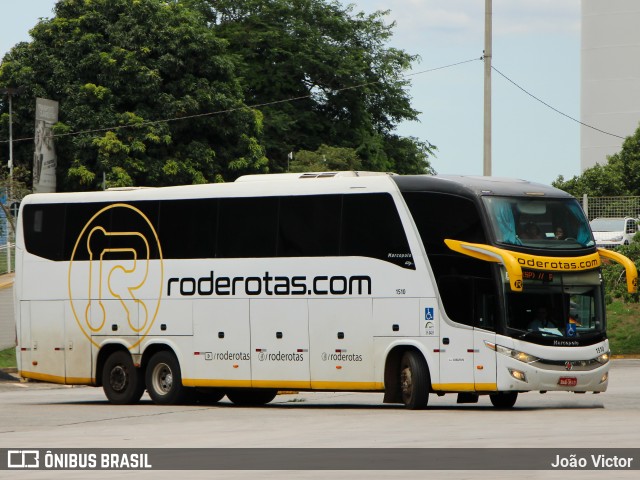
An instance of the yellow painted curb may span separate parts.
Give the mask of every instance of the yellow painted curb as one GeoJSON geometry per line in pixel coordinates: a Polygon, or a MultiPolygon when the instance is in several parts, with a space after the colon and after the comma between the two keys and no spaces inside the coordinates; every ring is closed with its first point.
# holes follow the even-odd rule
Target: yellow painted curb
{"type": "Polygon", "coordinates": [[[0,289],[8,288],[9,287],[13,286],[14,282],[14,274],[13,273],[0,276],[0,289]]]}

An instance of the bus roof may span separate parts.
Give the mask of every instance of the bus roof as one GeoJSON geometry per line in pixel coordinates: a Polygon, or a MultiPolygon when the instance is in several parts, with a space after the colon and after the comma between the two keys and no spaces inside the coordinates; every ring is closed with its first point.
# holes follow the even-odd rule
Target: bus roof
{"type": "Polygon", "coordinates": [[[44,194],[34,194],[26,196],[22,204],[37,203],[115,202],[123,201],[248,196],[304,195],[313,194],[352,193],[355,189],[359,191],[388,192],[396,190],[405,191],[428,191],[455,194],[467,197],[490,195],[527,196],[542,196],[560,198],[571,198],[570,194],[552,187],[523,180],[494,177],[451,175],[399,175],[383,172],[339,171],[341,172],[315,172],[251,175],[239,177],[235,182],[152,188],[133,188],[111,189],[104,191],[44,194]]]}
{"type": "Polygon", "coordinates": [[[354,193],[354,191],[386,192],[397,191],[396,185],[390,181],[391,174],[379,172],[322,172],[313,174],[277,174],[255,175],[240,177],[236,182],[152,188],[110,189],[103,191],[62,193],[30,194],[23,199],[22,204],[39,203],[120,202],[132,201],[212,198],[323,194],[342,193],[354,193]]]}
{"type": "Polygon", "coordinates": [[[574,198],[569,194],[556,188],[549,186],[520,179],[481,176],[447,175],[409,175],[405,176],[394,176],[393,178],[401,191],[429,191],[455,194],[469,197],[491,195],[568,198],[574,198]]]}

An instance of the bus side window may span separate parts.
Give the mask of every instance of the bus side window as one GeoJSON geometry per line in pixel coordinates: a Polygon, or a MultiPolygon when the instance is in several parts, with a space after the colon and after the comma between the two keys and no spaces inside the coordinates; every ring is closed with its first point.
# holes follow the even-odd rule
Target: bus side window
{"type": "Polygon", "coordinates": [[[218,199],[193,199],[189,200],[161,201],[158,228],[159,237],[165,258],[181,259],[192,258],[209,258],[214,257],[217,225],[217,215],[218,199]]]}
{"type": "Polygon", "coordinates": [[[475,322],[473,316],[473,297],[472,282],[470,278],[454,276],[447,276],[440,279],[438,287],[443,305],[446,313],[449,318],[455,322],[473,326],[475,322]]]}
{"type": "Polygon", "coordinates": [[[444,276],[439,281],[438,286],[445,311],[450,319],[459,323],[487,330],[494,330],[496,321],[496,296],[493,291],[491,281],[483,278],[455,276],[444,276]]]}
{"type": "Polygon", "coordinates": [[[343,196],[342,234],[341,243],[341,256],[361,256],[373,258],[393,263],[406,268],[415,268],[405,232],[392,197],[388,194],[352,194],[343,196]]]}
{"type": "Polygon", "coordinates": [[[64,256],[65,220],[66,204],[44,204],[42,205],[28,205],[24,208],[23,215],[23,225],[25,242],[25,246],[28,252],[41,257],[56,261],[63,260],[64,256]]]}
{"type": "Polygon", "coordinates": [[[221,258],[249,258],[276,257],[278,197],[250,197],[248,198],[225,198],[219,200],[219,219],[217,236],[216,257],[221,258]]]}
{"type": "Polygon", "coordinates": [[[278,224],[277,257],[310,257],[339,256],[340,226],[342,195],[318,195],[316,196],[301,196],[281,197],[278,224]]]}
{"type": "MultiPolygon", "coordinates": [[[[64,255],[65,259],[71,259],[73,251],[80,236],[83,230],[94,215],[109,204],[103,203],[73,203],[67,205],[65,228],[65,251],[64,255]]],[[[100,226],[107,231],[111,231],[111,215],[112,211],[108,211],[101,216],[98,223],[94,223],[94,226],[100,226]]],[[[85,245],[78,244],[75,253],[74,260],[89,260],[89,252],[85,245]]]]}

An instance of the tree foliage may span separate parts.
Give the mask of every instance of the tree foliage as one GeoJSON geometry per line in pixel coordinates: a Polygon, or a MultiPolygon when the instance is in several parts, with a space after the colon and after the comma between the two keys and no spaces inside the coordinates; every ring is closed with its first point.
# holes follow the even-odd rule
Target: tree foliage
{"type": "MultiPolygon", "coordinates": [[[[24,86],[24,94],[16,109],[18,132],[24,137],[32,136],[36,96],[60,101],[60,123],[55,126],[55,134],[95,130],[87,134],[61,136],[55,140],[58,157],[58,183],[62,190],[96,189],[105,174],[109,186],[140,185],[157,185],[214,181],[218,175],[231,176],[243,173],[266,171],[267,162],[259,142],[261,115],[245,106],[242,99],[242,88],[236,76],[234,59],[225,51],[225,45],[206,24],[201,15],[181,3],[156,0],[62,0],[55,5],[55,18],[39,22],[31,32],[33,42],[17,44],[4,59],[0,71],[0,84],[24,86]],[[153,122],[161,119],[177,118],[228,109],[238,109],[230,113],[171,122],[153,122]]],[[[30,144],[20,144],[17,158],[26,163],[30,162],[30,144]]]]}
{"type": "Polygon", "coordinates": [[[416,120],[418,112],[411,107],[409,97],[405,90],[409,82],[401,75],[417,57],[387,46],[394,24],[384,23],[385,12],[353,14],[353,6],[345,6],[334,0],[191,0],[191,4],[205,12],[218,34],[229,42],[230,50],[242,58],[241,73],[247,103],[266,104],[262,109],[265,117],[264,142],[272,171],[283,171],[288,152],[301,150],[316,151],[322,144],[355,149],[361,159],[364,169],[410,173],[429,171],[428,154],[432,154],[432,146],[392,135],[394,128],[401,120],[416,120]],[[293,98],[298,100],[274,103],[293,98]],[[399,159],[400,152],[408,156],[399,159]]]}
{"type": "Polygon", "coordinates": [[[640,126],[633,134],[625,139],[620,152],[607,157],[608,162],[604,165],[596,165],[586,170],[580,175],[565,181],[561,175],[553,182],[554,186],[570,193],[575,196],[581,196],[585,194],[592,196],[618,196],[629,195],[636,196],[640,195],[640,126]]]}
{"type": "MultiPolygon", "coordinates": [[[[620,299],[629,303],[638,303],[640,300],[640,293],[629,294],[627,290],[626,274],[623,266],[614,262],[607,262],[603,267],[603,277],[607,291],[606,303],[610,303],[615,299],[620,299]]],[[[640,270],[640,231],[634,237],[629,245],[623,245],[616,248],[617,252],[625,256],[633,261],[639,272],[640,270]]]]}
{"type": "MultiPolygon", "coordinates": [[[[246,173],[286,170],[288,152],[317,151],[324,145],[348,151],[350,159],[354,151],[363,169],[416,173],[431,173],[428,159],[436,147],[413,138],[400,137],[393,132],[399,122],[418,118],[405,90],[409,82],[401,75],[417,57],[387,46],[394,26],[384,22],[385,12],[364,15],[330,0],[59,0],[52,19],[42,19],[31,31],[33,42],[17,44],[5,57],[0,67],[0,85],[24,87],[23,95],[14,102],[14,138],[32,137],[36,96],[60,101],[60,121],[54,128],[58,158],[58,185],[60,190],[98,189],[105,175],[108,186],[185,184],[229,180],[246,173]]],[[[33,149],[32,142],[15,142],[15,163],[30,169],[33,149]]],[[[6,104],[1,106],[0,136],[8,138],[6,104]]]]}
{"type": "Polygon", "coordinates": [[[310,151],[302,150],[297,152],[293,160],[291,160],[288,170],[292,172],[311,172],[334,171],[362,170],[361,160],[354,149],[334,147],[322,145],[315,151],[310,151]]]}

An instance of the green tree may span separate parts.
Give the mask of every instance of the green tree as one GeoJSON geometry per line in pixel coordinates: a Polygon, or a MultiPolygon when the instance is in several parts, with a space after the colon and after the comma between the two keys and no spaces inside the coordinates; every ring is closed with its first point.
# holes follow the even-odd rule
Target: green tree
{"type": "Polygon", "coordinates": [[[361,170],[361,161],[354,149],[334,147],[322,145],[315,151],[310,151],[302,150],[296,153],[289,166],[289,171],[294,172],[310,172],[333,171],[361,170]]]}
{"type": "Polygon", "coordinates": [[[579,176],[575,176],[570,179],[565,181],[563,176],[559,176],[552,184],[554,187],[562,189],[575,196],[580,197],[585,194],[592,196],[614,196],[621,195],[621,182],[617,173],[607,165],[604,166],[597,164],[595,166],[587,169],[579,176]]]}
{"type": "MultiPolygon", "coordinates": [[[[607,303],[611,303],[615,299],[620,299],[626,302],[633,303],[638,303],[640,300],[640,293],[629,294],[627,290],[626,274],[622,265],[614,262],[606,262],[603,267],[603,277],[607,290],[607,303]]],[[[640,270],[640,233],[637,233],[634,237],[629,245],[622,245],[615,250],[633,261],[639,272],[640,270]]]]}
{"type": "Polygon", "coordinates": [[[362,162],[363,169],[409,173],[431,172],[428,158],[434,147],[411,138],[400,138],[392,132],[401,120],[416,120],[418,112],[411,107],[410,98],[405,90],[409,83],[403,74],[417,58],[403,51],[387,46],[395,24],[384,22],[387,12],[378,12],[368,15],[353,12],[353,6],[345,7],[337,0],[185,0],[208,17],[210,24],[217,34],[228,41],[230,50],[241,58],[241,73],[247,104],[264,105],[264,143],[272,171],[285,171],[288,153],[292,151],[315,151],[323,145],[355,149],[362,162]]]}
{"type": "MultiPolygon", "coordinates": [[[[33,42],[17,44],[5,57],[0,68],[0,85],[19,85],[24,87],[24,95],[15,101],[14,130],[16,138],[33,136],[35,96],[60,101],[60,122],[54,127],[58,157],[58,183],[61,190],[97,189],[105,175],[109,186],[197,183],[233,178],[241,174],[266,171],[268,163],[259,139],[262,126],[262,114],[245,106],[241,83],[237,79],[235,58],[227,53],[225,44],[207,24],[203,16],[180,1],[152,0],[61,0],[55,5],[55,18],[42,20],[31,31],[33,42]],[[196,116],[214,111],[228,111],[224,114],[196,116]],[[155,121],[192,116],[174,122],[155,121]],[[94,133],[72,134],[89,130],[94,133]]],[[[17,142],[16,163],[29,166],[34,146],[30,142],[17,142]]],[[[2,137],[7,138],[5,113],[2,124],[2,137]]]]}
{"type": "Polygon", "coordinates": [[[575,196],[581,196],[585,194],[592,196],[616,196],[629,195],[636,196],[640,195],[640,125],[635,133],[625,139],[620,152],[607,157],[608,162],[604,165],[597,165],[586,170],[580,175],[567,180],[560,176],[553,182],[554,186],[570,193],[575,196]]]}

